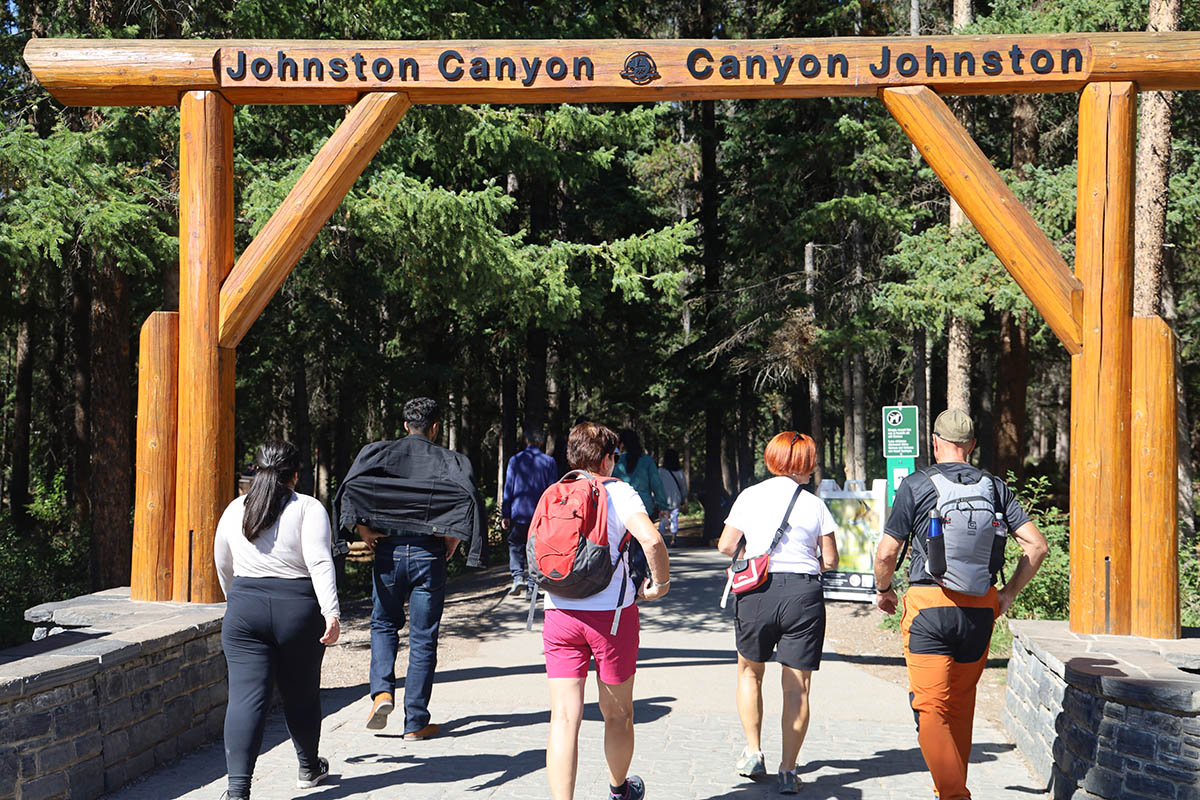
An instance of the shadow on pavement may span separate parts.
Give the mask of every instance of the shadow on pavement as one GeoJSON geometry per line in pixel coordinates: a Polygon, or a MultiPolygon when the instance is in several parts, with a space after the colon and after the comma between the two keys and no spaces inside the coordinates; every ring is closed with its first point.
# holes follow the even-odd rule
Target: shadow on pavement
{"type": "Polygon", "coordinates": [[[514,755],[494,753],[433,756],[425,757],[408,754],[393,756],[375,754],[345,759],[346,763],[397,764],[401,767],[382,774],[366,775],[343,779],[332,775],[322,791],[306,793],[305,797],[332,800],[393,787],[399,788],[406,784],[450,783],[493,775],[489,780],[470,787],[470,791],[482,791],[496,787],[545,768],[545,749],[530,749],[514,755]]]}
{"type": "MultiPolygon", "coordinates": [[[[509,730],[530,725],[549,724],[550,712],[546,711],[504,714],[479,714],[440,723],[441,733],[438,738],[469,736],[501,730],[509,730]]],[[[675,701],[675,697],[654,697],[634,700],[634,715],[635,725],[655,721],[672,712],[670,704],[675,701]]],[[[603,719],[597,702],[584,705],[584,720],[599,722],[603,719]]],[[[376,734],[376,738],[402,738],[402,734],[376,734]]],[[[353,762],[359,759],[351,758],[346,762],[353,762]]]]}

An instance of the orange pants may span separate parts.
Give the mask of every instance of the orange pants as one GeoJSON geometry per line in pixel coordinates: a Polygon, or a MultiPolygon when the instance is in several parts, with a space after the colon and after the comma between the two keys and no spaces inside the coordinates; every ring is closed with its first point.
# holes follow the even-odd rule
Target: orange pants
{"type": "Polygon", "coordinates": [[[934,586],[914,585],[903,595],[904,609],[901,626],[910,687],[910,700],[917,723],[919,744],[940,800],[957,800],[970,797],[966,782],[971,745],[976,688],[985,666],[992,629],[998,610],[997,591],[992,587],[985,596],[977,597],[934,586]]]}

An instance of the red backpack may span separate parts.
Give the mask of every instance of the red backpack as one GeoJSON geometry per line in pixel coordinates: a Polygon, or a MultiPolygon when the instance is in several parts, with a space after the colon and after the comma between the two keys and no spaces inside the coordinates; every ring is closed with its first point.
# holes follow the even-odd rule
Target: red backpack
{"type": "MultiPolygon", "coordinates": [[[[565,598],[577,599],[597,594],[609,585],[616,567],[612,560],[609,546],[607,494],[604,485],[615,478],[599,478],[583,470],[574,470],[546,489],[539,501],[530,524],[526,547],[529,576],[535,585],[545,591],[565,598]]],[[[630,534],[626,531],[620,543],[618,561],[629,546],[630,534]]],[[[618,619],[614,619],[614,636],[625,595],[625,580],[618,603],[618,619]]],[[[531,593],[531,610],[536,601],[536,593],[531,593]]]]}

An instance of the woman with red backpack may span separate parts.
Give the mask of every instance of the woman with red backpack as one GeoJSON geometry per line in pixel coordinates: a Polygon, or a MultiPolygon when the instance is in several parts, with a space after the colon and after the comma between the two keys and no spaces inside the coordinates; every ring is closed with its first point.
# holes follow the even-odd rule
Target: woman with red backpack
{"type": "Polygon", "coordinates": [[[736,596],[735,629],[738,654],[737,706],[747,743],[737,763],[738,774],[755,779],[766,777],[765,757],[761,749],[762,685],[766,662],[774,652],[782,668],[783,709],[782,722],[783,750],[778,771],[780,793],[795,794],[800,789],[795,764],[809,724],[809,693],[812,671],[820,667],[826,620],[821,572],[835,569],[838,562],[834,520],[822,500],[802,488],[809,482],[816,462],[816,446],[808,435],[787,431],[774,436],[765,449],[763,462],[774,476],[741,492],[729,512],[717,549],[730,557],[742,552],[756,575],[739,588],[735,582],[743,573],[729,576],[736,596]]]}
{"type": "Polygon", "coordinates": [[[636,599],[655,600],[667,594],[670,584],[667,549],[633,486],[610,478],[616,459],[618,436],[605,426],[584,422],[574,427],[568,436],[567,459],[573,471],[543,493],[531,525],[527,549],[531,577],[546,593],[543,639],[551,706],[550,732],[546,757],[549,784],[553,800],[573,799],[578,762],[578,735],[584,707],[584,689],[590,661],[595,658],[600,709],[605,723],[605,753],[609,774],[610,800],[641,800],[645,795],[644,781],[628,772],[634,750],[633,689],[640,630],[636,599]],[[650,574],[639,588],[632,585],[628,549],[631,536],[643,546],[650,574]]]}

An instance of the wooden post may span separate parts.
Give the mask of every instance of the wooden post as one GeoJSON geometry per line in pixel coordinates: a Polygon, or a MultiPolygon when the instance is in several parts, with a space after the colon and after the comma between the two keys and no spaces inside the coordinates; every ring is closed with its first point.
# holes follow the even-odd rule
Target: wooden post
{"type": "Polygon", "coordinates": [[[158,311],[151,314],[141,328],[139,349],[135,502],[131,578],[131,596],[132,600],[161,601],[172,599],[172,587],[177,441],[179,316],[177,312],[158,311]]]}
{"type": "Polygon", "coordinates": [[[220,294],[220,347],[235,348],[341,202],[346,194],[410,106],[407,96],[399,93],[368,94],[358,102],[310,163],[284,201],[239,259],[220,294]]]}
{"type": "Polygon", "coordinates": [[[222,598],[213,560],[213,539],[220,514],[233,495],[232,452],[229,443],[232,432],[232,358],[221,353],[218,344],[220,286],[233,265],[232,105],[215,92],[187,92],[181,99],[180,184],[179,421],[173,600],[193,602],[219,602],[222,598]]]}
{"type": "Polygon", "coordinates": [[[880,95],[886,106],[970,220],[1070,353],[1079,353],[1080,345],[1078,310],[1081,286],[1055,247],[1006,184],[942,99],[927,86],[881,90],[880,95]]]}
{"type": "Polygon", "coordinates": [[[1168,325],[1158,316],[1133,319],[1132,430],[1132,541],[1131,546],[1132,572],[1132,634],[1154,638],[1179,638],[1181,634],[1177,550],[1178,544],[1176,518],[1177,458],[1174,337],[1168,325]]]}
{"type": "Polygon", "coordinates": [[[1137,92],[1132,82],[1091,84],[1084,89],[1080,99],[1076,243],[1076,275],[1083,284],[1082,353],[1072,359],[1071,518],[1070,629],[1077,633],[1130,633],[1130,525],[1133,219],[1134,155],[1137,92]]]}

